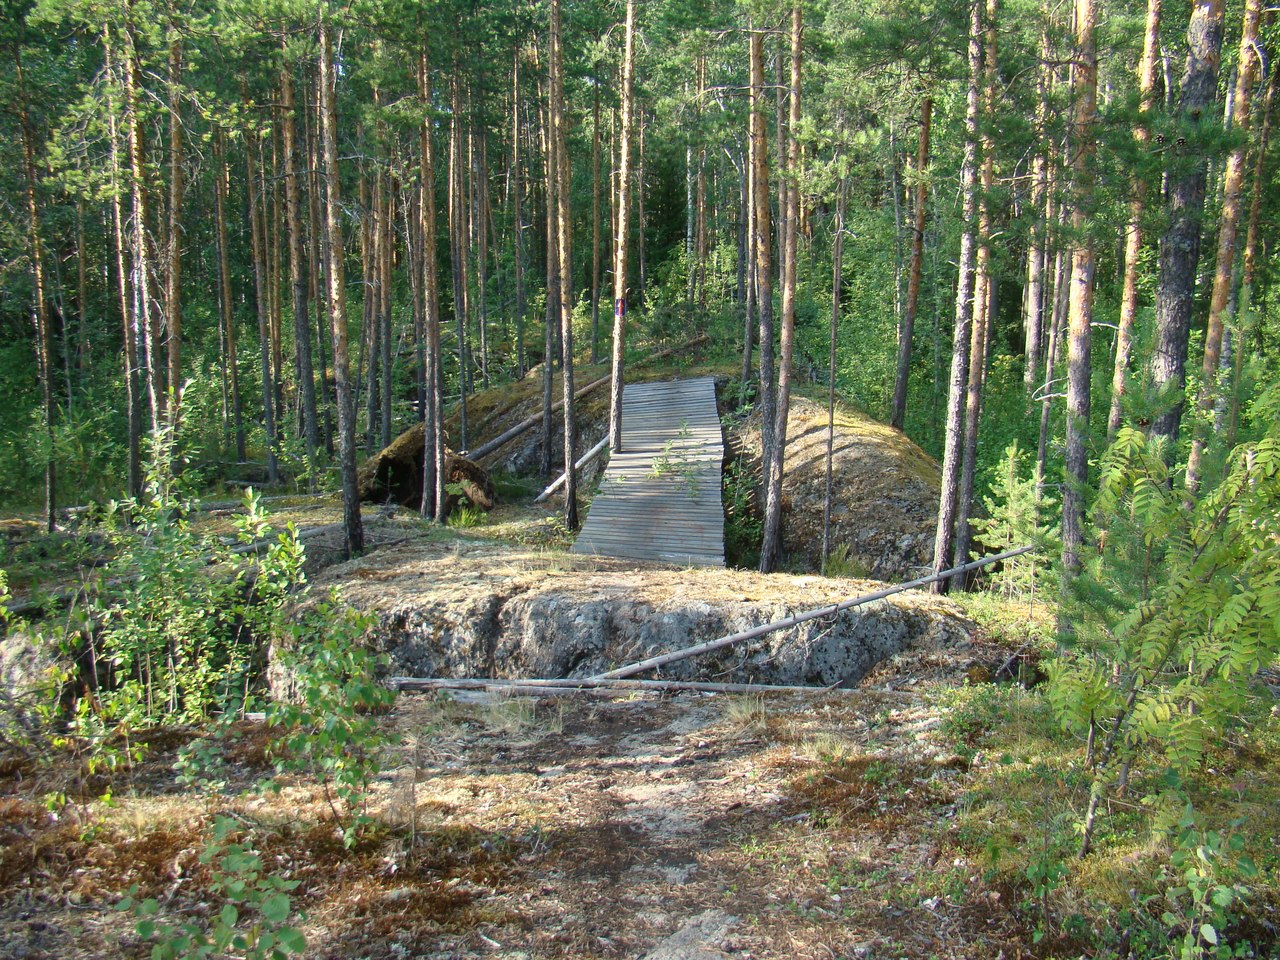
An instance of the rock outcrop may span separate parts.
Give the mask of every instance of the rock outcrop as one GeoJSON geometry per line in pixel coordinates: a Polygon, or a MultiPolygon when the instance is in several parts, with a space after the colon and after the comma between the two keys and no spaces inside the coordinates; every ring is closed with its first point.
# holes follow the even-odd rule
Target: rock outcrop
{"type": "MultiPolygon", "coordinates": [[[[833,464],[832,549],[843,549],[845,570],[860,576],[891,581],[912,580],[931,566],[941,477],[937,464],[901,432],[840,403],[836,410],[833,464]]],[[[790,407],[783,488],[783,553],[788,567],[815,570],[820,569],[825,487],[827,413],[825,405],[802,396],[793,396],[790,407]]],[[[752,464],[757,474],[760,455],[760,423],[758,414],[732,425],[728,432],[729,449],[752,464]]]]}
{"type": "MultiPolygon", "coordinates": [[[[586,677],[627,662],[740,631],[875,589],[879,584],[808,576],[762,575],[743,571],[677,568],[533,551],[513,551],[508,545],[452,542],[407,543],[331,568],[318,580],[316,594],[338,583],[347,602],[376,618],[369,643],[390,656],[392,673],[409,676],[522,678],[586,677]]],[[[667,678],[810,685],[853,685],[882,659],[909,648],[965,643],[970,629],[956,604],[915,592],[775,632],[751,642],[671,665],[661,674],[667,678]]]]}

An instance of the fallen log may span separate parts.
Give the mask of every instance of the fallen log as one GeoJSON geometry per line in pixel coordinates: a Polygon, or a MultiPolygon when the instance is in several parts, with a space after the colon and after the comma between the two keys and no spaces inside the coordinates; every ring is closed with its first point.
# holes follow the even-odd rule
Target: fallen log
{"type": "MultiPolygon", "coordinates": [[[[477,461],[499,449],[507,443],[541,423],[544,412],[540,411],[505,431],[497,437],[466,453],[470,459],[477,461]]],[[[677,351],[683,351],[700,344],[709,339],[705,334],[686,343],[657,352],[639,360],[632,367],[640,366],[665,357],[677,351]]],[[[611,376],[605,376],[594,381],[575,392],[574,397],[575,401],[583,398],[611,380],[611,376]]],[[[563,400],[553,402],[551,409],[553,413],[561,409],[563,400]]]]}
{"type": "MultiPolygon", "coordinates": [[[[608,443],[608,436],[606,435],[575,463],[575,471],[580,471],[596,456],[602,452],[608,443]]],[[[565,484],[566,474],[562,472],[559,477],[547,487],[535,498],[534,503],[540,503],[545,501],[557,490],[565,484]]]]}
{"type": "Polygon", "coordinates": [[[833,615],[837,613],[941,580],[1030,552],[1035,546],[1026,546],[984,558],[932,575],[795,615],[697,645],[663,654],[609,671],[591,678],[595,680],[613,680],[627,677],[755,638],[811,620],[833,615]]]}
{"type": "Polygon", "coordinates": [[[851,692],[848,688],[662,680],[638,680],[589,678],[579,679],[534,679],[424,678],[392,677],[386,682],[399,692],[425,692],[439,690],[492,690],[525,692],[529,695],[555,695],[581,693],[588,691],[611,691],[616,694],[644,691],[657,692],[756,693],[808,693],[851,692]]]}

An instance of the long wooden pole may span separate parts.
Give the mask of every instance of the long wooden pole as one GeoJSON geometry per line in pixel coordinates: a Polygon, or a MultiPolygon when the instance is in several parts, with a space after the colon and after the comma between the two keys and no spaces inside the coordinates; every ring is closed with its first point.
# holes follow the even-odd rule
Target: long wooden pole
{"type": "MultiPolygon", "coordinates": [[[[595,457],[600,454],[609,443],[609,437],[607,435],[602,439],[578,460],[575,465],[575,471],[580,471],[595,457]]],[[[562,473],[559,477],[548,486],[535,498],[534,503],[539,503],[543,502],[565,483],[567,474],[562,473]]]]}
{"type": "Polygon", "coordinates": [[[780,630],[882,599],[950,577],[1031,552],[1036,547],[1028,545],[933,574],[929,576],[795,615],[697,645],[646,659],[590,678],[594,680],[608,680],[624,678],[780,630]]]}
{"type": "Polygon", "coordinates": [[[546,679],[473,679],[392,677],[386,683],[400,692],[422,692],[440,690],[493,690],[529,695],[560,695],[596,691],[617,693],[683,691],[718,693],[852,693],[851,689],[834,687],[658,680],[546,679]]]}

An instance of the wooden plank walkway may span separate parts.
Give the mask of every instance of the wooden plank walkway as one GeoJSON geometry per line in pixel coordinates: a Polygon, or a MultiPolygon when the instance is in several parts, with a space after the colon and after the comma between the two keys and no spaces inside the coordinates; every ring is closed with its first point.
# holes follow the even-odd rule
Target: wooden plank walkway
{"type": "Polygon", "coordinates": [[[707,566],[724,566],[724,520],[721,493],[723,442],[712,377],[684,381],[626,384],[623,399],[623,453],[611,455],[599,490],[572,550],[576,553],[707,566]]]}

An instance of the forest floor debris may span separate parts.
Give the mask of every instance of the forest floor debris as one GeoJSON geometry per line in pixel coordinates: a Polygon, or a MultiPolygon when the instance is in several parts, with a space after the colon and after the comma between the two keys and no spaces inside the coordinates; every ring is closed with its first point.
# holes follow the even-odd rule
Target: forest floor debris
{"type": "MultiPolygon", "coordinates": [[[[1042,711],[1021,688],[965,681],[993,673],[1008,659],[1008,647],[980,636],[972,647],[901,654],[880,664],[854,694],[625,696],[613,701],[404,694],[384,722],[392,737],[374,793],[375,824],[353,850],[345,850],[316,783],[285,777],[274,795],[252,789],[271,770],[265,725],[241,722],[221,747],[229,766],[224,791],[208,797],[189,790],[172,773],[177,751],[196,731],[169,732],[151,743],[145,760],[108,788],[106,781],[82,782],[58,766],[12,771],[0,787],[0,955],[22,960],[145,957],[151,949],[115,905],[131,883],[158,899],[167,914],[198,920],[216,910],[199,857],[204,833],[217,813],[253,824],[264,859],[280,875],[296,881],[310,959],[582,960],[669,956],[783,960],[1084,955],[1088,946],[1087,910],[1065,883],[1052,899],[1053,919],[1046,923],[1022,873],[1051,835],[1036,823],[1037,765],[1056,763],[1042,711]],[[1023,844],[991,855],[996,820],[1023,844]],[[661,952],[678,940],[685,952],[661,952]]],[[[1280,793],[1280,769],[1259,740],[1250,745],[1251,827],[1265,835],[1278,815],[1265,802],[1280,793]]],[[[1142,873],[1150,840],[1133,840],[1102,861],[1121,884],[1142,873]]],[[[1052,801],[1068,814],[1083,799],[1077,784],[1052,801]]]]}

